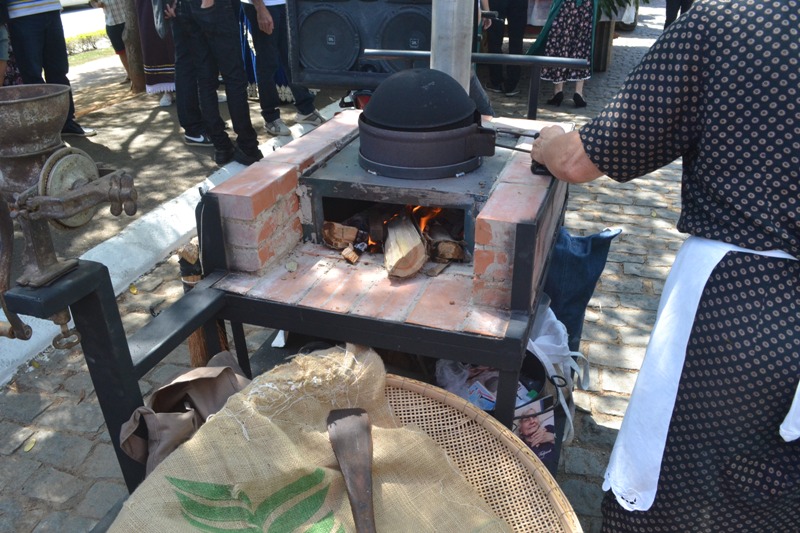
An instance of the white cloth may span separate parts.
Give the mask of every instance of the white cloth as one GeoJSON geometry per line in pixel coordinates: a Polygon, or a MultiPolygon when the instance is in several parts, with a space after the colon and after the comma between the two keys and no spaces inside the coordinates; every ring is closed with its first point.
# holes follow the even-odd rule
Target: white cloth
{"type": "Polygon", "coordinates": [[[788,413],[780,427],[780,434],[784,441],[789,442],[796,440],[800,437],[800,386],[796,390],[792,405],[788,413]]]}
{"type": "MultiPolygon", "coordinates": [[[[619,504],[628,511],[650,509],[655,498],[663,453],[685,358],[685,353],[698,305],[709,276],[721,259],[730,251],[743,252],[788,259],[797,259],[783,251],[755,251],[712,240],[692,236],[685,241],[678,253],[664,287],[654,327],[645,357],[607,467],[603,489],[613,491],[619,504]]],[[[800,431],[800,403],[797,393],[789,416],[794,416],[788,426],[800,431]]]]}

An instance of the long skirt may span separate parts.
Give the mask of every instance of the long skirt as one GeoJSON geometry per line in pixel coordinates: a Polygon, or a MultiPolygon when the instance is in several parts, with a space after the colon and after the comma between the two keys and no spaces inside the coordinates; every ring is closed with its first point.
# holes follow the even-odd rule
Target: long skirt
{"type": "Polygon", "coordinates": [[[171,32],[167,32],[166,36],[163,40],[156,31],[153,12],[153,6],[151,0],[136,0],[140,38],[143,58],[146,89],[147,93],[154,94],[175,91],[175,52],[171,32]]]}
{"type": "Polygon", "coordinates": [[[603,501],[603,532],[707,532],[800,531],[800,441],[784,442],[778,430],[791,405],[800,376],[800,262],[730,251],[715,268],[704,289],[692,329],[664,453],[655,501],[648,511],[627,511],[620,507],[610,490],[603,501]]]}
{"type": "MultiPolygon", "coordinates": [[[[549,57],[558,57],[591,60],[593,30],[593,0],[584,0],[578,7],[574,0],[564,0],[552,23],[545,45],[545,55],[549,57]]],[[[543,67],[541,71],[541,79],[557,83],[586,80],[591,78],[591,69],[580,69],[556,67],[543,67]]]]}

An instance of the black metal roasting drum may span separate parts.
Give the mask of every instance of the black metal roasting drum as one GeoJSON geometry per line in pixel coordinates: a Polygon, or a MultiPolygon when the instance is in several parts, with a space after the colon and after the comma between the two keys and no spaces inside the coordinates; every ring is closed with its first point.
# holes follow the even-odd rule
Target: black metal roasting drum
{"type": "Polygon", "coordinates": [[[476,169],[481,163],[481,157],[495,155],[495,131],[481,126],[481,117],[474,103],[460,84],[443,72],[431,69],[408,69],[392,75],[378,86],[359,119],[360,146],[359,165],[369,172],[389,177],[408,179],[428,179],[458,176],[476,169]]]}

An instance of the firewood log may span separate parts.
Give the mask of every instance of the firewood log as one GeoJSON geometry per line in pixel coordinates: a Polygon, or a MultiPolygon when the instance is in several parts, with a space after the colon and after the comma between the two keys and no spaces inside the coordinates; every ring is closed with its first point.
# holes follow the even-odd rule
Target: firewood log
{"type": "Polygon", "coordinates": [[[400,216],[389,221],[387,225],[387,237],[384,244],[385,266],[390,277],[407,278],[417,273],[428,259],[425,243],[422,239],[416,226],[407,216],[400,216]]]}

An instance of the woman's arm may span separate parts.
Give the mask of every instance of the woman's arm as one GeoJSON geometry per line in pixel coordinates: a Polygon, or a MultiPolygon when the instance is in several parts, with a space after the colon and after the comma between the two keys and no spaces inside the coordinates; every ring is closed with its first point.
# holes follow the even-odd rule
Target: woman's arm
{"type": "Polygon", "coordinates": [[[576,130],[566,134],[560,126],[548,126],[541,130],[539,136],[532,142],[531,158],[539,163],[544,164],[556,179],[571,183],[581,183],[591,181],[604,174],[592,162],[584,150],[579,134],[576,130]]]}

